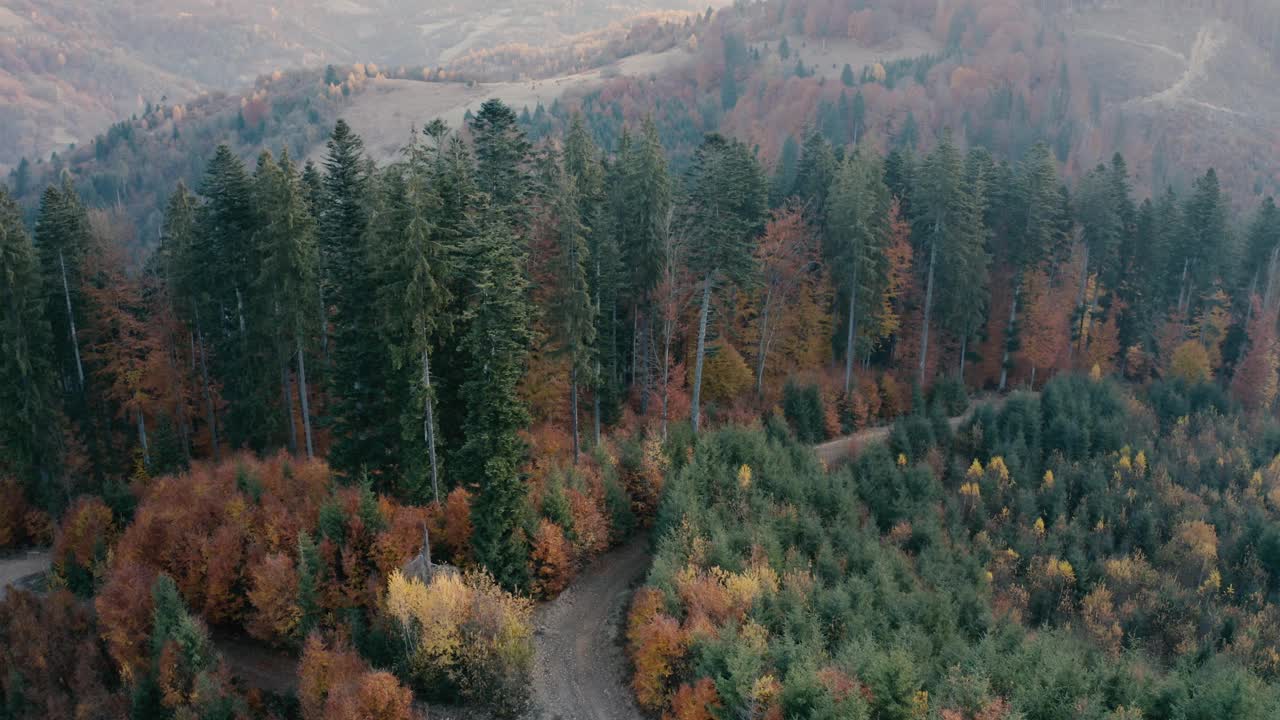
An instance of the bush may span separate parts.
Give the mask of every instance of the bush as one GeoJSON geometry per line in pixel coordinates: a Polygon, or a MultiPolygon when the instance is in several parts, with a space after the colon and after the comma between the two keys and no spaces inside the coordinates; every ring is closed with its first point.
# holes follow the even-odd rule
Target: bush
{"type": "Polygon", "coordinates": [[[961,415],[968,409],[969,401],[967,388],[959,378],[949,377],[938,381],[931,387],[927,398],[930,408],[936,408],[947,417],[956,417],[961,415]]]}

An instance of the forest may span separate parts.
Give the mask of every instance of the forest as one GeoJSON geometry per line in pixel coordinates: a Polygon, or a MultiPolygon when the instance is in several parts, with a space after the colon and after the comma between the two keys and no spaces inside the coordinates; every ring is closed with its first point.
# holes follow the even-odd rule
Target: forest
{"type": "MultiPolygon", "coordinates": [[[[1122,154],[1077,171],[1056,152],[1052,137],[984,146],[984,134],[918,125],[918,143],[811,124],[777,159],[733,132],[688,133],[688,151],[673,151],[660,113],[635,122],[559,108],[544,125],[492,99],[454,130],[438,120],[417,129],[396,161],[376,163],[347,122],[334,122],[322,160],[308,163],[287,147],[247,165],[230,144],[217,145],[191,186],[175,178],[150,223],[124,204],[87,201],[70,171],[41,188],[32,223],[8,188],[0,198],[0,550],[50,547],[53,566],[43,593],[11,590],[0,603],[0,718],[417,718],[422,704],[482,706],[499,718],[530,710],[536,601],[557,597],[594,558],[637,537],[651,542],[654,563],[625,620],[631,687],[642,709],[671,718],[1168,718],[1270,718],[1280,712],[1277,598],[1280,594],[1280,344],[1280,211],[1269,197],[1242,211],[1215,169],[1174,168],[1191,182],[1146,193],[1122,154]],[[296,693],[276,694],[246,685],[220,647],[229,638],[285,654],[296,662],[296,693]],[[888,434],[828,468],[807,448],[874,427],[888,434]]],[[[872,85],[916,75],[910,63],[865,70],[872,85]]]]}

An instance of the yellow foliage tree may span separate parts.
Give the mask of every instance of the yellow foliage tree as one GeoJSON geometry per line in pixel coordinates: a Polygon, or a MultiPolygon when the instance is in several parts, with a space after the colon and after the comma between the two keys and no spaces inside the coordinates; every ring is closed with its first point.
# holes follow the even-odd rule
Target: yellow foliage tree
{"type": "Polygon", "coordinates": [[[1211,359],[1203,344],[1198,341],[1191,340],[1183,343],[1175,349],[1169,363],[1168,374],[1171,378],[1180,379],[1189,384],[1196,384],[1210,380],[1211,373],[1211,359]]]}

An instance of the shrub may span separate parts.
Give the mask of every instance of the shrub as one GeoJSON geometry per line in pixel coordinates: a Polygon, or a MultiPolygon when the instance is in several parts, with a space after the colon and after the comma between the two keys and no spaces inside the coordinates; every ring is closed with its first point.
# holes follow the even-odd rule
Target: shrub
{"type": "Polygon", "coordinates": [[[783,411],[788,423],[799,442],[809,444],[817,444],[827,438],[826,418],[819,389],[816,385],[801,387],[789,381],[784,388],[783,399],[783,411]]]}

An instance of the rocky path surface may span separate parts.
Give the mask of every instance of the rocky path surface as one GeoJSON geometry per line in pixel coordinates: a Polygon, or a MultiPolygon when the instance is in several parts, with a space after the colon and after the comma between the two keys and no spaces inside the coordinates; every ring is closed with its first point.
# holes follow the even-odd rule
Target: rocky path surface
{"type": "Polygon", "coordinates": [[[538,609],[534,690],[535,709],[532,716],[540,720],[640,720],[643,716],[635,705],[626,680],[626,664],[620,634],[631,591],[642,579],[649,566],[648,539],[640,538],[599,558],[559,597],[538,609]]]}
{"type": "Polygon", "coordinates": [[[24,551],[9,555],[0,557],[0,598],[11,585],[21,587],[26,585],[31,581],[46,573],[50,567],[50,555],[48,551],[40,550],[38,551],[24,551]]]}

